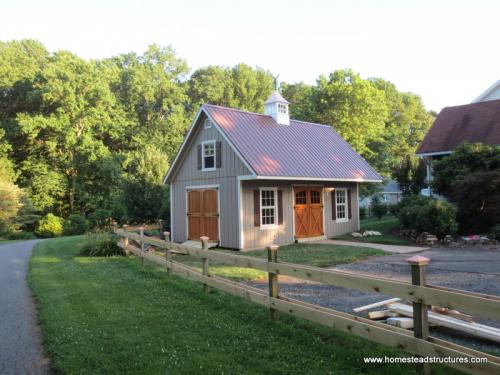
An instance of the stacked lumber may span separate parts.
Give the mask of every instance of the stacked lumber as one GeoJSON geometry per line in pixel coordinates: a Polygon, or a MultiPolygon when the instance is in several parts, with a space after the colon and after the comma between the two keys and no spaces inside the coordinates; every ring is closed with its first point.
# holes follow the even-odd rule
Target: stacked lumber
{"type": "MultiPolygon", "coordinates": [[[[432,306],[428,313],[428,321],[430,326],[440,326],[462,332],[472,336],[500,343],[500,329],[474,322],[471,315],[464,314],[458,311],[436,306],[432,306]]],[[[413,328],[413,306],[401,302],[399,297],[390,299],[363,306],[353,309],[353,311],[357,313],[384,306],[384,310],[368,312],[368,317],[373,320],[386,319],[386,323],[397,327],[411,329],[413,328]]]]}

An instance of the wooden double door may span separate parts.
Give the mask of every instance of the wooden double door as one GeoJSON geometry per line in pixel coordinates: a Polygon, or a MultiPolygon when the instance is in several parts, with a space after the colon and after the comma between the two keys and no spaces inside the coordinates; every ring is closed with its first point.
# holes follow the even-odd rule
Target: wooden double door
{"type": "Polygon", "coordinates": [[[295,226],[295,237],[299,238],[320,236],[324,234],[323,223],[323,189],[318,187],[294,187],[294,204],[295,226]]]}
{"type": "Polygon", "coordinates": [[[210,240],[217,241],[219,240],[219,217],[218,190],[213,188],[209,189],[198,189],[188,190],[188,207],[187,211],[188,221],[188,240],[199,240],[201,236],[206,236],[210,238],[210,240]]]}

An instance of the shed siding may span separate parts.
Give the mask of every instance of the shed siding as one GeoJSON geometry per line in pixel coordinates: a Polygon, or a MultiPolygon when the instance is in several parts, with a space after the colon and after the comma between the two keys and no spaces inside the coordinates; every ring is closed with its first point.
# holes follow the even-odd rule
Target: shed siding
{"type": "Polygon", "coordinates": [[[172,179],[172,241],[177,242],[183,242],[187,240],[187,210],[186,187],[213,185],[219,185],[219,218],[220,246],[231,248],[239,248],[239,215],[237,207],[238,197],[238,185],[237,176],[251,173],[214,125],[207,130],[202,126],[206,116],[202,115],[195,127],[192,140],[187,146],[185,154],[179,161],[179,167],[172,179]],[[210,140],[221,141],[221,168],[206,172],[198,170],[197,155],[197,145],[210,140]]]}
{"type": "Polygon", "coordinates": [[[294,233],[294,213],[293,186],[305,185],[314,186],[322,186],[324,189],[324,228],[326,237],[332,237],[358,230],[359,230],[358,183],[338,183],[332,182],[307,184],[302,181],[261,181],[242,181],[242,199],[244,243],[243,245],[244,249],[260,248],[265,247],[268,243],[281,244],[287,244],[295,242],[294,233]],[[261,187],[275,187],[283,192],[283,224],[276,229],[268,229],[262,230],[254,225],[254,212],[253,191],[261,187]],[[348,222],[338,223],[332,219],[332,208],[331,191],[327,190],[332,187],[345,188],[351,189],[351,205],[352,217],[348,222]]]}
{"type": "Polygon", "coordinates": [[[185,242],[187,239],[187,202],[186,195],[188,187],[204,186],[211,185],[219,185],[219,219],[220,245],[224,247],[235,248],[239,248],[239,228],[238,224],[239,216],[237,208],[238,180],[234,177],[228,177],[224,178],[208,179],[192,181],[174,181],[172,184],[172,210],[173,218],[172,222],[173,242],[185,242]]]}
{"type": "Polygon", "coordinates": [[[191,142],[187,146],[187,151],[181,160],[179,168],[174,176],[174,181],[184,181],[188,180],[192,181],[226,177],[233,177],[241,175],[247,175],[251,173],[235,152],[214,125],[208,129],[204,129],[203,124],[205,116],[201,115],[198,122],[195,126],[194,133],[191,142]],[[206,171],[198,170],[197,155],[197,145],[210,140],[221,141],[221,168],[218,168],[214,171],[206,171]]]}

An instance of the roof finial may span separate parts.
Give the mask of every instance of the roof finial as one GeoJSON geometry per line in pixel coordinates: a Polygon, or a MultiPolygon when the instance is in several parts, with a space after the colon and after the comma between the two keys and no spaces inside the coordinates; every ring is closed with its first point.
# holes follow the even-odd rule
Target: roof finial
{"type": "Polygon", "coordinates": [[[277,92],[278,90],[278,86],[279,88],[278,82],[279,74],[275,76],[272,75],[272,76],[274,83],[274,87],[277,92]]]}

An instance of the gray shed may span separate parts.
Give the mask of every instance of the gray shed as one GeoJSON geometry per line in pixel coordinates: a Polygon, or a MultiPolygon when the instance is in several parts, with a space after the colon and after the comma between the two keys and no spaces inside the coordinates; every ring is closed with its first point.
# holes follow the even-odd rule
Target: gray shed
{"type": "Polygon", "coordinates": [[[288,116],[288,102],[275,92],[265,104],[265,115],[205,104],[200,108],[174,161],[165,178],[165,183],[170,185],[171,215],[171,239],[180,243],[190,240],[198,240],[203,234],[222,247],[240,249],[263,248],[267,243],[288,244],[300,240],[332,237],[359,229],[358,184],[362,182],[380,182],[381,178],[375,170],[340,137],[331,126],[293,120],[288,116]]]}

